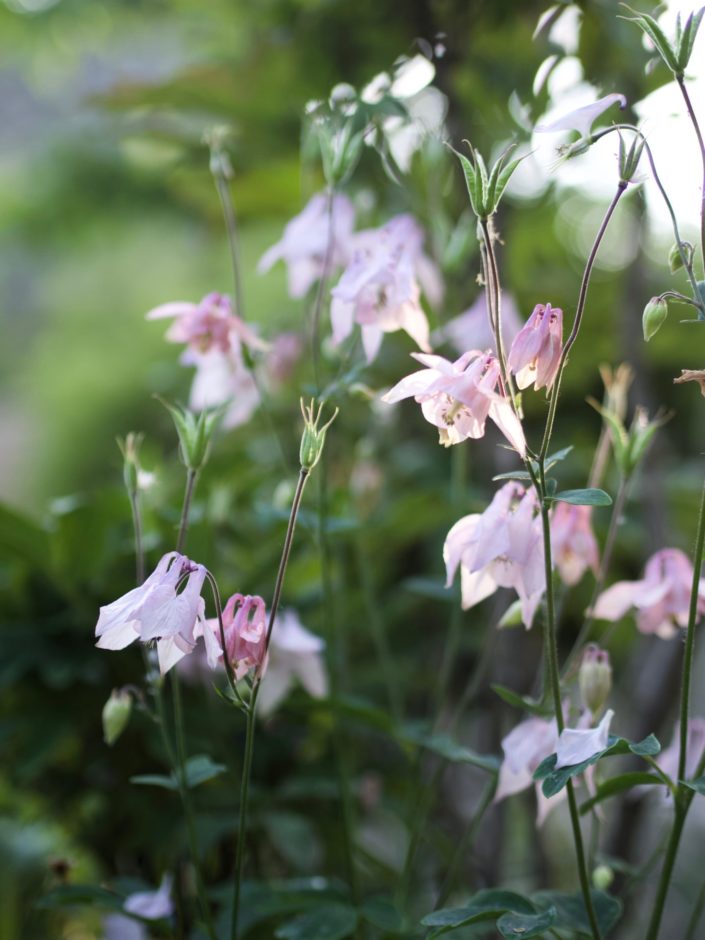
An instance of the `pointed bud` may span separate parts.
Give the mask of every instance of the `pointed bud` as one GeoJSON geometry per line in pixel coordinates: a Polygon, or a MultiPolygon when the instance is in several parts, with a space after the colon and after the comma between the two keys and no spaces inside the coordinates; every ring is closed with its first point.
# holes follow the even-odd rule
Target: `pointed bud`
{"type": "Polygon", "coordinates": [[[626,148],[624,141],[620,132],[618,132],[619,138],[619,157],[618,159],[620,180],[626,183],[631,182],[635,176],[645,143],[644,138],[639,134],[634,134],[630,147],[626,148]]]}
{"type": "Polygon", "coordinates": [[[602,649],[595,644],[589,644],[584,650],[579,672],[579,684],[581,697],[584,707],[595,717],[599,715],[610,694],[612,683],[612,671],[608,652],[602,649]]]}
{"type": "Polygon", "coordinates": [[[105,743],[109,746],[113,745],[125,728],[129,720],[132,708],[132,699],[129,691],[123,690],[113,690],[102,711],[102,723],[105,743]]]}
{"type": "Polygon", "coordinates": [[[653,297],[646,306],[643,313],[642,321],[644,340],[648,342],[658,331],[665,321],[668,314],[668,306],[666,301],[660,297],[653,297]]]}
{"type": "Polygon", "coordinates": [[[673,274],[684,267],[686,263],[690,264],[692,262],[693,248],[692,244],[688,242],[675,243],[671,246],[668,257],[669,270],[673,274]]]}
{"type": "Polygon", "coordinates": [[[171,414],[179,438],[181,459],[185,466],[193,472],[197,472],[203,467],[207,460],[212,437],[224,412],[224,406],[212,409],[205,409],[197,415],[189,409],[177,405],[173,405],[157,396],[155,396],[171,414]]]}
{"type": "Polygon", "coordinates": [[[125,439],[118,438],[117,442],[123,456],[123,478],[125,486],[130,497],[135,497],[138,491],[139,487],[140,466],[139,461],[138,450],[143,438],[142,434],[129,432],[125,439]]]}
{"type": "Polygon", "coordinates": [[[302,398],[300,403],[304,421],[304,430],[301,438],[300,451],[300,465],[303,470],[311,471],[318,462],[323,450],[327,430],[337,416],[339,409],[336,408],[331,418],[323,427],[319,427],[323,404],[319,405],[318,411],[314,414],[314,402],[312,398],[310,406],[305,406],[302,398]]]}

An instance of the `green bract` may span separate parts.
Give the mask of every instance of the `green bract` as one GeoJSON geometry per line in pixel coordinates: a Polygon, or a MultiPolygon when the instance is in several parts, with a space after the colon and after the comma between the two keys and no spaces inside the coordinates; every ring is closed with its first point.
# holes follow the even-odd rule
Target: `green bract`
{"type": "Polygon", "coordinates": [[[451,148],[460,161],[464,174],[472,208],[479,221],[485,221],[496,211],[502,196],[511,177],[524,157],[520,157],[507,164],[506,160],[516,145],[512,145],[506,149],[495,163],[489,173],[481,154],[468,143],[471,159],[451,148]]]}

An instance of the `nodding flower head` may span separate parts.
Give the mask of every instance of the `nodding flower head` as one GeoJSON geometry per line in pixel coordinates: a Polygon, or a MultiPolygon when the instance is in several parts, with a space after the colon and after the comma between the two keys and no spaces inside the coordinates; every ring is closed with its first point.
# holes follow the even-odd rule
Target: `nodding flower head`
{"type": "Polygon", "coordinates": [[[223,622],[225,641],[225,652],[237,679],[243,678],[251,669],[255,669],[261,675],[266,667],[267,641],[267,629],[265,603],[261,597],[248,595],[236,594],[229,598],[223,610],[223,622]]]}
{"type": "Polygon", "coordinates": [[[562,309],[552,308],[550,304],[540,304],[535,306],[531,315],[512,343],[508,359],[509,367],[515,375],[518,387],[522,390],[533,384],[536,391],[543,387],[550,388],[554,382],[558,371],[562,349],[562,309]]]}

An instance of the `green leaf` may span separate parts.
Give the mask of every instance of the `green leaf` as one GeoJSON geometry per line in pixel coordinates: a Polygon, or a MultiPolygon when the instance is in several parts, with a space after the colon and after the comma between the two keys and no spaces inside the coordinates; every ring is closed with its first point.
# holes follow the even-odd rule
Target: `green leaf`
{"type": "Polygon", "coordinates": [[[701,795],[705,795],[705,776],[703,776],[689,780],[682,781],[685,786],[697,793],[701,795]]]}
{"type": "Polygon", "coordinates": [[[644,772],[628,772],[610,778],[599,785],[594,796],[582,803],[580,807],[580,813],[585,814],[597,804],[608,798],[637,786],[652,785],[664,785],[663,779],[655,774],[644,772]]]}
{"type": "Polygon", "coordinates": [[[387,933],[401,933],[404,929],[403,918],[391,899],[385,896],[375,896],[365,900],[360,909],[360,913],[363,919],[374,926],[387,933]]]}
{"type": "Polygon", "coordinates": [[[444,733],[429,733],[423,728],[406,726],[400,734],[400,739],[417,744],[429,750],[448,761],[455,763],[467,763],[492,773],[498,773],[501,762],[495,755],[482,755],[465,746],[460,744],[444,733]]]}
{"type": "MultiPolygon", "coordinates": [[[[228,769],[223,765],[214,763],[208,755],[196,755],[187,760],[185,767],[186,784],[187,788],[193,788],[219,775],[228,769]]],[[[179,791],[179,779],[173,772],[169,775],[150,774],[133,776],[129,778],[132,784],[157,786],[174,791],[179,791]]]]}
{"type": "Polygon", "coordinates": [[[681,74],[681,71],[677,57],[668,40],[655,19],[648,14],[640,13],[631,9],[630,12],[638,14],[633,17],[622,17],[633,22],[634,22],[649,36],[665,63],[676,75],[681,74]]]}
{"type": "Polygon", "coordinates": [[[549,798],[562,790],[569,779],[579,774],[605,756],[614,756],[631,752],[639,756],[653,756],[660,751],[660,745],[655,736],[650,735],[641,742],[634,743],[622,738],[610,735],[607,748],[597,752],[589,758],[577,764],[555,769],[557,757],[555,753],[544,759],[534,773],[534,780],[543,781],[542,790],[545,796],[549,798]]]}
{"type": "MultiPolygon", "coordinates": [[[[556,912],[556,918],[553,927],[558,930],[570,930],[592,937],[593,934],[581,894],[568,894],[556,891],[541,891],[532,895],[532,900],[537,906],[553,908],[556,912]]],[[[593,888],[590,893],[602,937],[608,935],[620,917],[623,907],[620,900],[593,888]]]]}
{"type": "Polygon", "coordinates": [[[562,491],[546,498],[550,500],[560,501],[575,505],[602,506],[608,506],[612,504],[612,499],[605,491],[595,488],[585,488],[562,491]]]}
{"type": "Polygon", "coordinates": [[[562,461],[571,453],[575,446],[571,445],[564,448],[547,457],[544,468],[546,472],[557,463],[562,461]]]}
{"type": "Polygon", "coordinates": [[[467,188],[472,208],[476,216],[481,217],[481,203],[482,195],[478,175],[472,162],[463,154],[451,148],[453,152],[459,160],[464,173],[467,188]]]}
{"type": "Polygon", "coordinates": [[[511,912],[503,915],[499,918],[496,925],[499,932],[504,938],[529,938],[539,936],[555,923],[557,913],[555,907],[549,907],[546,911],[536,914],[519,914],[511,912]]]}
{"type": "Polygon", "coordinates": [[[507,480],[515,480],[523,482],[531,482],[531,475],[526,471],[521,471],[517,470],[515,471],[511,471],[499,474],[492,477],[492,481],[507,480]]]}
{"type": "Polygon", "coordinates": [[[532,915],[536,913],[536,908],[527,898],[514,892],[501,889],[490,889],[479,892],[471,898],[467,905],[462,907],[448,908],[433,912],[422,919],[421,924],[424,926],[442,928],[433,934],[437,936],[447,931],[462,926],[493,919],[497,916],[510,912],[515,914],[532,915]]]}
{"type": "Polygon", "coordinates": [[[227,771],[227,766],[220,764],[216,764],[208,755],[196,755],[187,760],[185,766],[187,787],[193,788],[227,771]]]}
{"type": "Polygon", "coordinates": [[[351,935],[357,926],[358,915],[355,909],[343,903],[326,903],[295,919],[279,927],[275,933],[275,937],[279,940],[341,940],[351,935]]]}
{"type": "Polygon", "coordinates": [[[694,43],[705,11],[705,7],[702,8],[696,12],[690,14],[680,37],[677,56],[679,66],[681,71],[685,70],[689,62],[692,52],[694,43]]]}
{"type": "Polygon", "coordinates": [[[546,706],[543,701],[526,696],[522,696],[514,691],[500,684],[491,684],[492,690],[508,704],[536,715],[545,716],[552,713],[552,709],[546,706]]]}
{"type": "Polygon", "coordinates": [[[178,785],[175,779],[171,776],[155,774],[146,774],[144,775],[136,775],[129,778],[129,782],[135,784],[161,787],[169,790],[178,791],[178,785]]]}
{"type": "Polygon", "coordinates": [[[490,187],[490,203],[492,213],[496,210],[503,194],[513,174],[526,155],[516,159],[510,163],[499,172],[494,188],[490,187]]]}

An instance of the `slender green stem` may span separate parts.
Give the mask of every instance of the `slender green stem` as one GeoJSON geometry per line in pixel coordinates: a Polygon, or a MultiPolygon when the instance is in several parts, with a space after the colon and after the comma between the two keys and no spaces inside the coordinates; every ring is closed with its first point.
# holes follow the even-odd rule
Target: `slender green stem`
{"type": "Polygon", "coordinates": [[[703,169],[703,178],[701,198],[700,228],[701,242],[701,253],[704,269],[705,267],[705,142],[689,95],[684,78],[681,74],[676,79],[682,95],[697,138],[703,169]]]}
{"type": "MultiPolygon", "coordinates": [[[[553,585],[549,511],[545,496],[545,486],[543,462],[541,459],[539,464],[540,486],[537,494],[540,504],[543,535],[543,546],[546,586],[546,617],[544,623],[544,644],[546,651],[547,672],[558,731],[562,732],[564,725],[561,696],[556,631],[554,590],[553,585]]],[[[594,940],[600,940],[601,934],[592,899],[577,805],[572,781],[569,780],[566,787],[579,877],[582,895],[594,940]]]]}
{"type": "Polygon", "coordinates": [[[506,393],[514,407],[515,404],[515,392],[512,378],[507,366],[502,332],[501,309],[501,287],[496,256],[494,249],[494,240],[495,234],[490,220],[481,220],[480,225],[483,237],[482,242],[483,251],[486,256],[486,269],[485,273],[488,308],[491,312],[490,318],[494,333],[498,359],[506,393]]]}
{"type": "Polygon", "coordinates": [[[232,200],[227,179],[220,173],[215,172],[213,177],[223,213],[231,259],[235,307],[235,312],[240,318],[244,318],[244,305],[241,272],[237,221],[233,200],[232,200]]]}
{"type": "Polygon", "coordinates": [[[575,316],[571,332],[562,350],[556,377],[551,393],[549,404],[549,408],[543,440],[539,454],[539,459],[544,460],[547,454],[553,429],[561,382],[564,371],[570,351],[577,338],[583,317],[589,284],[599,248],[616,207],[627,187],[627,183],[620,180],[615,194],[605,214],[596,236],[585,266],[581,282],[575,316]]]}
{"type": "Polygon", "coordinates": [[[176,550],[179,554],[183,553],[188,528],[191,505],[198,475],[198,471],[187,468],[187,475],[181,516],[176,545],[176,550]]]}
{"type": "MultiPolygon", "coordinates": [[[[262,676],[257,672],[252,687],[251,697],[247,707],[246,739],[240,793],[240,802],[234,877],[233,902],[231,924],[231,940],[238,940],[238,923],[240,908],[242,879],[244,864],[244,855],[249,805],[249,790],[254,751],[256,707],[262,676]]],[[[303,492],[309,476],[309,470],[301,468],[297,485],[290,512],[285,538],[271,602],[266,643],[268,648],[277,615],[303,492]]],[[[223,633],[221,627],[221,640],[224,651],[224,659],[228,660],[223,633]]]]}
{"type": "Polygon", "coordinates": [[[142,525],[141,510],[138,491],[129,491],[129,497],[131,509],[134,533],[135,551],[136,577],[137,585],[141,585],[145,579],[145,559],[142,535],[142,525]]]}
{"type": "Polygon", "coordinates": [[[486,785],[476,809],[469,821],[455,849],[434,907],[437,909],[442,907],[447,901],[454,887],[459,869],[462,863],[474,841],[486,812],[492,804],[497,787],[498,778],[493,776],[486,785]]]}
{"type": "Polygon", "coordinates": [[[320,394],[320,321],[323,304],[323,300],[327,287],[334,247],[334,234],[333,219],[335,190],[333,186],[328,186],[326,196],[326,212],[327,234],[326,246],[322,269],[317,288],[314,303],[311,322],[311,339],[312,359],[316,394],[320,394]]]}
{"type": "MultiPolygon", "coordinates": [[[[694,793],[682,783],[686,775],[687,761],[688,723],[689,718],[691,678],[694,652],[695,630],[698,614],[699,586],[705,536],[705,487],[704,483],[701,499],[695,545],[688,623],[686,630],[682,675],[680,710],[680,743],[678,773],[674,801],[674,821],[667,848],[648,932],[645,940],[656,940],[658,934],[675,861],[684,824],[694,793]]],[[[705,764],[705,754],[702,755],[695,776],[701,773],[705,764]]]]}

